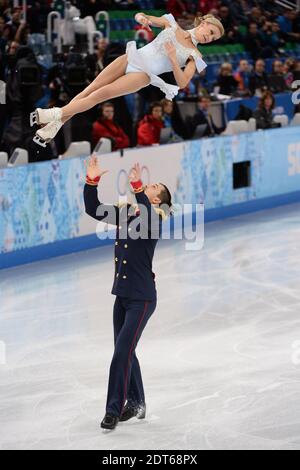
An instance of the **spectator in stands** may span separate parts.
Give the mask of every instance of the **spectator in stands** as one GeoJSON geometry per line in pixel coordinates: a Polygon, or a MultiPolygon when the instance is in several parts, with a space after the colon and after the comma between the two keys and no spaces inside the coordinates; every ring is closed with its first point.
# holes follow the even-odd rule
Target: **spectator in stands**
{"type": "Polygon", "coordinates": [[[77,0],[77,6],[79,9],[81,13],[81,17],[83,18],[87,16],[92,16],[94,17],[98,11],[116,9],[116,5],[115,7],[113,0],[77,0]]]}
{"type": "Polygon", "coordinates": [[[283,69],[284,77],[286,85],[290,90],[295,79],[295,71],[297,62],[296,61],[294,58],[290,57],[284,62],[283,69]]]}
{"type": "Polygon", "coordinates": [[[7,36],[7,34],[5,34],[5,21],[4,17],[0,16],[0,53],[4,54],[5,53],[5,49],[8,41],[7,36]]]}
{"type": "Polygon", "coordinates": [[[124,148],[128,148],[130,144],[128,137],[123,130],[114,120],[114,105],[108,101],[101,106],[101,115],[98,119],[93,125],[93,129],[92,133],[94,146],[95,146],[101,137],[109,138],[112,142],[112,149],[116,150],[124,148]]]}
{"type": "Polygon", "coordinates": [[[215,84],[215,92],[219,94],[230,96],[235,95],[237,91],[238,85],[238,81],[234,78],[233,73],[232,64],[228,63],[225,63],[221,65],[220,72],[216,83],[215,84]]]}
{"type": "Polygon", "coordinates": [[[240,0],[232,0],[229,4],[229,8],[231,16],[236,20],[238,24],[242,24],[244,25],[248,24],[248,18],[247,13],[250,13],[250,6],[248,12],[246,9],[244,4],[247,2],[243,2],[240,0]]]}
{"type": "Polygon", "coordinates": [[[196,11],[200,12],[204,15],[205,15],[211,12],[212,9],[218,9],[220,2],[219,0],[197,0],[193,3],[196,3],[196,11]]]}
{"type": "Polygon", "coordinates": [[[293,77],[294,75],[294,80],[300,81],[300,61],[299,59],[296,63],[295,67],[294,68],[293,77]]]}
{"type": "Polygon", "coordinates": [[[300,39],[300,35],[299,28],[297,31],[297,12],[293,10],[287,9],[286,9],[282,15],[278,17],[278,21],[281,30],[285,36],[286,41],[299,41],[300,39]]]}
{"type": "Polygon", "coordinates": [[[231,14],[230,10],[226,5],[222,5],[219,10],[219,14],[218,15],[226,31],[232,30],[235,24],[235,21],[231,14]]]}
{"type": "Polygon", "coordinates": [[[164,126],[164,128],[169,128],[171,129],[171,133],[170,142],[178,142],[183,140],[181,136],[177,134],[174,128],[179,129],[180,129],[181,126],[181,134],[183,130],[182,128],[183,124],[183,123],[179,116],[175,114],[174,109],[174,102],[166,99],[163,99],[161,102],[163,114],[162,115],[162,119],[164,126]]]}
{"type": "Polygon", "coordinates": [[[264,0],[263,5],[264,13],[270,21],[274,21],[277,19],[278,15],[282,13],[283,10],[282,6],[277,3],[277,0],[264,0]]]}
{"type": "Polygon", "coordinates": [[[258,59],[255,64],[255,68],[250,77],[249,84],[249,88],[252,94],[253,95],[261,97],[264,92],[268,89],[268,79],[267,75],[265,71],[265,61],[261,59],[258,59]]]}
{"type": "Polygon", "coordinates": [[[241,96],[251,96],[251,91],[250,93],[249,85],[251,73],[249,62],[245,59],[241,59],[239,63],[239,66],[234,75],[234,77],[238,84],[238,95],[241,96]]]}
{"type": "Polygon", "coordinates": [[[172,13],[175,18],[176,19],[180,17],[184,17],[187,16],[187,8],[186,4],[184,0],[167,0],[167,5],[166,5],[168,13],[172,13]]]}
{"type": "Polygon", "coordinates": [[[224,44],[235,44],[242,43],[243,41],[243,36],[240,31],[238,25],[234,25],[231,29],[226,31],[226,35],[225,35],[221,38],[221,42],[224,44]]]}
{"type": "Polygon", "coordinates": [[[261,98],[259,102],[258,109],[254,112],[253,116],[256,120],[257,124],[257,129],[268,129],[281,127],[280,123],[274,123],[273,110],[275,106],[275,99],[273,95],[270,91],[266,91],[261,98]]]}
{"type": "Polygon", "coordinates": [[[248,32],[244,40],[244,44],[247,51],[249,51],[253,59],[256,60],[259,58],[266,58],[274,56],[274,52],[272,48],[264,43],[264,40],[261,32],[259,31],[258,26],[255,22],[250,22],[248,32]]]}
{"type": "Polygon", "coordinates": [[[12,9],[11,18],[6,24],[4,28],[8,41],[16,41],[25,46],[28,42],[29,26],[23,21],[21,21],[21,7],[16,7],[12,9]]]}
{"type": "Polygon", "coordinates": [[[9,0],[0,0],[0,16],[2,16],[5,20],[6,21],[8,20],[9,6],[9,0]]]}
{"type": "Polygon", "coordinates": [[[251,22],[256,24],[259,27],[263,25],[264,19],[264,17],[261,8],[257,6],[254,6],[251,10],[250,14],[251,22]]]}
{"type": "Polygon", "coordinates": [[[133,10],[137,10],[139,7],[138,2],[135,0],[114,0],[115,6],[118,9],[133,10]]]}
{"type": "Polygon", "coordinates": [[[105,53],[107,49],[108,43],[108,39],[106,38],[102,38],[98,40],[96,48],[96,76],[105,68],[104,61],[105,53]]]}
{"type": "Polygon", "coordinates": [[[275,60],[272,65],[272,72],[269,76],[268,79],[268,84],[269,88],[272,93],[281,93],[287,90],[288,88],[285,81],[284,77],[283,68],[283,63],[279,60],[275,60]]]}
{"type": "Polygon", "coordinates": [[[137,135],[137,144],[143,146],[157,144],[159,144],[160,140],[160,136],[161,130],[164,126],[162,118],[162,114],[163,110],[160,102],[155,102],[150,105],[149,114],[145,115],[143,119],[139,122],[138,126],[137,135]]]}
{"type": "Polygon", "coordinates": [[[214,136],[223,132],[224,128],[218,128],[215,124],[211,115],[209,111],[211,104],[211,100],[209,96],[201,96],[198,101],[198,109],[196,113],[193,117],[187,119],[186,124],[190,131],[190,137],[194,137],[193,136],[198,125],[207,125],[207,127],[204,136],[214,136]]]}

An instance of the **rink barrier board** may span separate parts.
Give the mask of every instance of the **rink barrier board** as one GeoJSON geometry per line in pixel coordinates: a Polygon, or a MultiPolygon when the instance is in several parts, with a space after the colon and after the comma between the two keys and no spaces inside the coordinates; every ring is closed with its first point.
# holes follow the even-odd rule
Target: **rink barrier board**
{"type": "MultiPolygon", "coordinates": [[[[69,255],[88,250],[106,246],[113,245],[115,241],[112,239],[100,240],[95,233],[77,238],[55,242],[39,246],[0,255],[0,270],[5,269],[62,256],[69,255]]],[[[290,193],[253,201],[250,201],[226,207],[205,210],[205,223],[207,223],[269,209],[300,202],[300,191],[290,193]]]]}
{"type": "MultiPolygon", "coordinates": [[[[102,168],[110,170],[110,175],[102,178],[100,188],[100,197],[103,202],[116,202],[116,196],[133,197],[128,191],[128,174],[134,163],[139,161],[143,170],[142,177],[144,183],[161,181],[164,174],[175,204],[198,203],[205,200],[205,220],[208,222],[300,201],[300,127],[280,129],[178,143],[169,145],[130,149],[101,156],[102,168]],[[251,185],[237,190],[233,190],[233,164],[246,161],[251,163],[251,185]]],[[[0,269],[97,247],[106,244],[95,236],[96,221],[85,214],[82,197],[85,171],[83,160],[87,157],[79,157],[66,160],[55,160],[11,168],[0,169],[0,269]]],[[[100,232],[105,230],[104,224],[100,224],[100,232]]]]}

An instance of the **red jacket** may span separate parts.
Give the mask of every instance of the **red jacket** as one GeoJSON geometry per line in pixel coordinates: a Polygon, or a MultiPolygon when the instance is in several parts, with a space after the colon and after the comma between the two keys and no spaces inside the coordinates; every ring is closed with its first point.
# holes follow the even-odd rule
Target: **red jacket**
{"type": "Polygon", "coordinates": [[[101,119],[94,122],[92,134],[95,146],[101,137],[106,137],[114,139],[115,143],[113,150],[124,148],[128,148],[130,145],[129,139],[121,127],[111,120],[101,119]]]}
{"type": "Polygon", "coordinates": [[[150,115],[145,115],[143,119],[139,123],[137,133],[137,140],[138,145],[150,145],[159,143],[161,130],[164,126],[163,121],[154,118],[150,115]]]}

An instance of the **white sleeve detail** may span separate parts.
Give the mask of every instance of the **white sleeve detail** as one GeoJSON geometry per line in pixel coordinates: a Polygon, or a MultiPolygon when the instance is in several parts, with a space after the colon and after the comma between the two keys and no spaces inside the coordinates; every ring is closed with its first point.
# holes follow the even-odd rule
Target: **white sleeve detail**
{"type": "Polygon", "coordinates": [[[203,59],[198,55],[195,57],[195,61],[196,67],[198,72],[201,73],[207,66],[207,65],[203,59]]]}
{"type": "Polygon", "coordinates": [[[171,13],[169,14],[164,14],[163,17],[165,17],[168,21],[171,27],[175,29],[178,27],[176,26],[178,26],[176,21],[173,15],[171,13]]]}

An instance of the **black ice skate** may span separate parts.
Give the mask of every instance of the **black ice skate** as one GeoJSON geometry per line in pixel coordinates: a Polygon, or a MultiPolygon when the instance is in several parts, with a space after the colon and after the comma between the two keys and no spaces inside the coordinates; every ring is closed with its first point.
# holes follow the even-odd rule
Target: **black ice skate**
{"type": "Polygon", "coordinates": [[[101,428],[111,430],[115,429],[119,421],[119,418],[116,416],[108,414],[107,413],[101,423],[101,428]]]}
{"type": "Polygon", "coordinates": [[[130,419],[134,417],[137,417],[137,419],[144,419],[146,415],[146,406],[145,404],[141,404],[136,406],[131,405],[127,403],[124,408],[123,412],[120,418],[120,422],[128,421],[130,419]]]}

